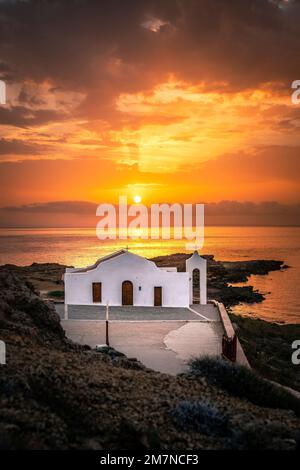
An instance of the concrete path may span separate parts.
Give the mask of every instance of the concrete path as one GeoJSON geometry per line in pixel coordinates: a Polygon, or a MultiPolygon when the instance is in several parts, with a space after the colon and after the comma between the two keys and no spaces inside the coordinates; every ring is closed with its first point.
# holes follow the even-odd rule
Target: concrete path
{"type": "Polygon", "coordinates": [[[194,304],[190,306],[190,310],[197,314],[201,317],[207,320],[212,321],[220,321],[220,315],[218,310],[214,304],[201,305],[199,304],[194,304]]]}
{"type": "MultiPolygon", "coordinates": [[[[160,322],[154,321],[138,321],[122,322],[116,321],[110,322],[109,329],[110,345],[130,357],[135,357],[148,367],[158,371],[174,375],[187,370],[187,362],[190,358],[199,356],[204,354],[217,355],[221,354],[222,327],[220,322],[187,321],[182,319],[181,321],[164,321],[160,322]]],[[[92,347],[105,343],[105,322],[94,320],[62,320],[62,325],[68,337],[81,344],[87,344],[92,347]]]]}
{"type": "MultiPolygon", "coordinates": [[[[206,321],[212,319],[212,317],[218,315],[217,308],[211,304],[206,305],[197,305],[197,310],[193,309],[183,308],[153,307],[137,307],[133,306],[125,307],[109,307],[109,320],[128,321],[151,321],[156,320],[160,321],[167,320],[198,320],[206,321]]],[[[68,313],[69,319],[86,320],[105,320],[105,306],[100,306],[90,305],[86,306],[74,305],[68,305],[68,313]]],[[[56,304],[55,307],[62,320],[64,317],[64,304],[56,304]]]]}
{"type": "MultiPolygon", "coordinates": [[[[220,355],[223,330],[217,308],[212,304],[206,305],[195,305],[189,308],[141,307],[109,307],[109,327],[110,345],[130,357],[135,357],[149,368],[174,375],[187,370],[187,363],[189,359],[202,355],[220,355]]],[[[68,306],[69,319],[64,321],[64,304],[56,304],[56,309],[62,320],[62,325],[68,337],[81,344],[87,344],[92,347],[105,343],[105,306],[68,306]]]]}
{"type": "MultiPolygon", "coordinates": [[[[149,368],[174,375],[187,370],[187,363],[191,358],[203,355],[221,356],[222,350],[222,338],[224,330],[219,311],[215,304],[210,303],[206,305],[193,305],[188,308],[142,307],[109,307],[109,329],[111,346],[130,357],[135,357],[149,368]]],[[[105,344],[105,306],[69,306],[69,319],[64,321],[64,304],[56,304],[55,307],[60,317],[67,336],[76,342],[94,347],[98,344],[105,344]]],[[[237,349],[237,362],[249,366],[247,359],[238,340],[237,349]]],[[[226,312],[226,317],[230,321],[226,312]]]]}

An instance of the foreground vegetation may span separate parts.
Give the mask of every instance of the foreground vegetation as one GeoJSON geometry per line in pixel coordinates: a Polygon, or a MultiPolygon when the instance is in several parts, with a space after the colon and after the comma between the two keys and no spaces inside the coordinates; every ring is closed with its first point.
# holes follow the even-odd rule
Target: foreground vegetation
{"type": "Polygon", "coordinates": [[[220,359],[208,357],[193,359],[190,363],[190,367],[191,373],[197,376],[206,377],[210,383],[234,396],[248,400],[255,405],[273,408],[290,409],[294,410],[297,415],[300,416],[300,400],[292,395],[284,389],[265,379],[249,368],[245,366],[237,364],[232,364],[227,361],[220,359]]]}

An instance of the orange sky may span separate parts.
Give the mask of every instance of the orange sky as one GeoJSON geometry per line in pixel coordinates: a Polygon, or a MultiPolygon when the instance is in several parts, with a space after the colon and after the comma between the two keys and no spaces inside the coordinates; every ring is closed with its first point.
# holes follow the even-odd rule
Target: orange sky
{"type": "MultiPolygon", "coordinates": [[[[108,7],[102,11],[99,2],[82,2],[87,11],[63,8],[65,2],[58,2],[62,10],[53,11],[50,4],[41,8],[34,17],[35,4],[1,5],[2,15],[14,29],[5,31],[1,46],[0,77],[7,82],[7,104],[0,106],[0,172],[2,225],[23,223],[27,205],[69,201],[102,202],[117,202],[119,195],[140,195],[146,204],[158,202],[219,202],[224,200],[246,202],[275,201],[282,205],[299,204],[300,146],[299,141],[300,107],[291,103],[291,82],[300,77],[299,54],[293,58],[291,47],[295,52],[300,42],[296,19],[300,17],[299,3],[264,0],[241,3],[233,1],[224,6],[219,0],[198,2],[190,0],[176,4],[168,1],[120,2],[113,0],[115,9],[108,7]],[[43,32],[37,26],[37,22],[43,20],[43,32]]],[[[29,209],[26,220],[37,225],[38,220],[29,209]]]]}

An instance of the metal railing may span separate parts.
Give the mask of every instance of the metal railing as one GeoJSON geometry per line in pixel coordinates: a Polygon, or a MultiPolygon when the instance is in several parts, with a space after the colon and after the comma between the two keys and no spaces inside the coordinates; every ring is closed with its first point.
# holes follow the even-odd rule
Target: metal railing
{"type": "Polygon", "coordinates": [[[237,337],[235,333],[234,336],[230,338],[225,334],[224,334],[222,338],[222,356],[226,359],[230,360],[232,362],[236,362],[237,356],[237,337]]]}

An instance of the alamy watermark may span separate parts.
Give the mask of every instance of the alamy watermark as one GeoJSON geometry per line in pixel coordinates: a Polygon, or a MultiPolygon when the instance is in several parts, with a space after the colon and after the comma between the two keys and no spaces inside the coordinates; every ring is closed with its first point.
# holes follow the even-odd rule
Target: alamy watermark
{"type": "Polygon", "coordinates": [[[2,80],[0,80],[0,103],[1,105],[5,105],[6,103],[6,85],[4,81],[2,80]]]}
{"type": "Polygon", "coordinates": [[[95,214],[101,218],[97,224],[96,232],[97,236],[100,240],[118,240],[137,239],[148,240],[149,238],[153,240],[168,240],[172,239],[177,240],[187,239],[186,245],[186,249],[202,249],[204,241],[204,204],[183,204],[177,203],[169,204],[165,203],[157,204],[153,204],[149,207],[139,203],[128,205],[127,200],[127,196],[119,196],[119,206],[106,203],[99,205],[95,214]]]}
{"type": "Polygon", "coordinates": [[[300,363],[300,340],[295,340],[292,344],[291,346],[293,350],[296,350],[292,353],[291,360],[294,365],[299,365],[300,363]]]}
{"type": "Polygon", "coordinates": [[[296,105],[300,104],[300,80],[294,80],[291,85],[291,88],[295,90],[292,94],[291,96],[291,100],[294,105],[296,105]]]}
{"type": "Polygon", "coordinates": [[[0,365],[5,365],[6,363],[6,346],[4,341],[0,340],[0,365]]]}

